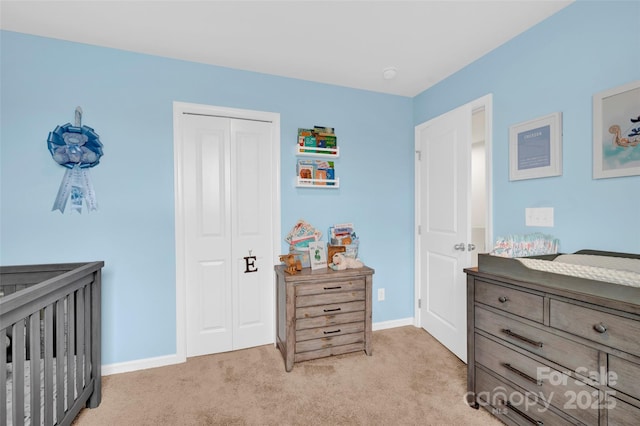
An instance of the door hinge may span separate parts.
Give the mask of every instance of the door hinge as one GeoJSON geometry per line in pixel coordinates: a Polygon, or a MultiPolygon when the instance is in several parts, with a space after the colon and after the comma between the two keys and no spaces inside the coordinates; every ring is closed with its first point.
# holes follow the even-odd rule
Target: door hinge
{"type": "Polygon", "coordinates": [[[418,230],[417,228],[418,234],[419,235],[421,235],[421,225],[418,225],[418,230]]]}
{"type": "Polygon", "coordinates": [[[420,150],[416,150],[415,153],[416,153],[418,157],[418,161],[421,161],[421,152],[420,150]]]}
{"type": "Polygon", "coordinates": [[[418,299],[418,307],[421,308],[421,299],[418,299]]]}

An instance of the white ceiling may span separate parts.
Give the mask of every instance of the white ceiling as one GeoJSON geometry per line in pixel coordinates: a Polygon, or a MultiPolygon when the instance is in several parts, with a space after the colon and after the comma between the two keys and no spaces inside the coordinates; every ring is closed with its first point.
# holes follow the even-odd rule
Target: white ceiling
{"type": "Polygon", "coordinates": [[[570,4],[574,0],[428,1],[315,1],[311,0],[283,1],[215,1],[211,0],[135,1],[18,1],[0,0],[0,29],[220,66],[411,97],[428,88],[570,4]],[[397,78],[385,81],[381,72],[388,67],[397,67],[397,78]]]}

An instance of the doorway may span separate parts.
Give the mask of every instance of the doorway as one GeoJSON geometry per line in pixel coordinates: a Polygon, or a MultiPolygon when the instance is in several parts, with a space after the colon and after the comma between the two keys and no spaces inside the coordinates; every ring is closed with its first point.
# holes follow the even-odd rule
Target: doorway
{"type": "Polygon", "coordinates": [[[177,356],[181,360],[194,356],[240,349],[274,342],[274,310],[273,267],[279,247],[280,223],[279,178],[280,149],[279,114],[174,102],[174,153],[176,220],[176,316],[177,356]]]}
{"type": "Polygon", "coordinates": [[[431,334],[462,360],[466,363],[466,279],[463,269],[475,265],[478,250],[484,251],[492,238],[491,219],[491,175],[490,154],[492,97],[488,95],[417,126],[415,131],[416,163],[415,197],[416,243],[415,324],[431,334]]]}

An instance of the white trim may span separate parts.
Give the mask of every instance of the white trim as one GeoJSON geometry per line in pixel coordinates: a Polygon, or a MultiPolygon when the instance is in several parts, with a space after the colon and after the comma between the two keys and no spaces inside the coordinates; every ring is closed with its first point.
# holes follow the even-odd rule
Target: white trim
{"type": "Polygon", "coordinates": [[[154,368],[167,366],[181,363],[186,361],[184,359],[180,359],[176,354],[143,359],[119,363],[104,365],[101,367],[102,376],[106,376],[114,374],[118,374],[154,368]]]}
{"type": "MultiPolygon", "coordinates": [[[[249,120],[271,122],[273,147],[271,159],[273,166],[273,188],[272,197],[273,221],[272,225],[273,233],[272,239],[273,247],[273,264],[279,264],[278,255],[280,251],[281,219],[280,187],[281,183],[280,174],[280,149],[281,145],[280,134],[280,113],[238,109],[215,106],[174,101],[173,106],[174,141],[174,191],[175,213],[176,285],[176,363],[186,362],[186,293],[184,249],[185,241],[184,228],[179,225],[184,224],[182,184],[181,179],[182,174],[181,141],[181,117],[184,113],[199,114],[249,120]]],[[[275,303],[273,317],[275,318],[275,303]]]]}
{"type": "MultiPolygon", "coordinates": [[[[484,109],[485,113],[485,138],[486,184],[486,223],[485,246],[488,250],[493,245],[493,211],[492,207],[493,203],[492,165],[493,115],[493,94],[488,94],[482,97],[456,108],[468,108],[471,114],[480,109],[484,109]]],[[[420,224],[420,183],[419,174],[421,165],[418,153],[420,148],[419,141],[419,134],[422,129],[431,125],[432,121],[440,117],[438,116],[416,126],[414,132],[414,145],[416,152],[414,166],[414,260],[414,310],[413,325],[420,328],[420,309],[417,303],[421,297],[420,290],[421,277],[420,258],[420,240],[418,232],[420,224]]],[[[470,242],[470,234],[468,239],[470,242]]],[[[425,299],[422,303],[426,303],[425,299]]]]}
{"type": "Polygon", "coordinates": [[[401,327],[409,325],[414,325],[414,317],[410,317],[406,318],[374,323],[372,325],[372,331],[382,330],[387,329],[401,327]]]}

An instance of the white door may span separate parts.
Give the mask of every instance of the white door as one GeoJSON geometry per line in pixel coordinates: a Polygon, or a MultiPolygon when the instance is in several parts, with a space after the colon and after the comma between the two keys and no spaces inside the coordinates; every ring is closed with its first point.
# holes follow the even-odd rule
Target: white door
{"type": "Polygon", "coordinates": [[[462,360],[466,362],[467,349],[466,344],[467,331],[466,318],[466,279],[463,269],[472,265],[470,251],[474,249],[471,243],[470,211],[471,187],[470,183],[471,149],[472,143],[471,132],[472,104],[468,104],[416,127],[416,218],[418,233],[416,240],[416,290],[418,301],[418,324],[432,335],[462,360]]]}
{"type": "Polygon", "coordinates": [[[272,123],[197,114],[182,114],[180,119],[181,139],[177,152],[180,164],[181,219],[184,231],[184,266],[186,333],[186,357],[240,349],[274,342],[274,301],[273,297],[274,223],[274,179],[274,167],[279,167],[271,160],[274,149],[272,134],[272,123]]]}

